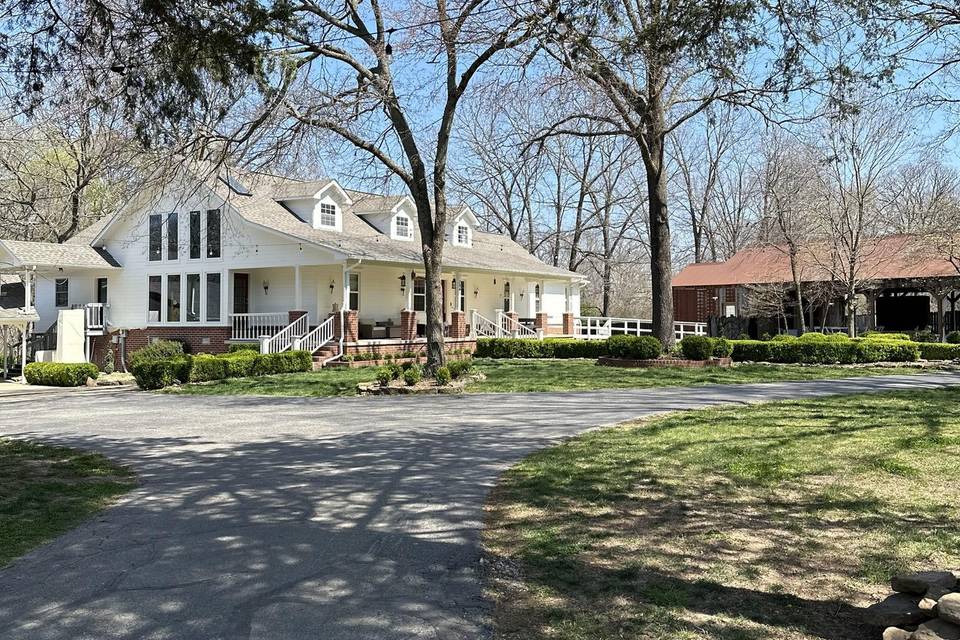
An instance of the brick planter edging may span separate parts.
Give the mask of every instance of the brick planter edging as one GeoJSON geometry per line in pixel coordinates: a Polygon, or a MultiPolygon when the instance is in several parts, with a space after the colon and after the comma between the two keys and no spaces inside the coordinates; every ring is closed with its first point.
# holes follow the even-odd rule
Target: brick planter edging
{"type": "Polygon", "coordinates": [[[732,366],[732,358],[716,358],[704,361],[675,358],[665,358],[642,360],[636,360],[605,357],[598,358],[597,365],[626,368],[663,368],[672,367],[687,368],[728,367],[732,366]]]}
{"type": "MultiPolygon", "coordinates": [[[[354,368],[378,366],[383,366],[393,364],[415,363],[419,360],[423,360],[425,356],[402,358],[397,358],[390,360],[359,360],[343,361],[337,360],[327,363],[326,367],[331,368],[354,368]]],[[[473,354],[446,354],[447,361],[456,360],[463,360],[473,358],[473,354]]]]}

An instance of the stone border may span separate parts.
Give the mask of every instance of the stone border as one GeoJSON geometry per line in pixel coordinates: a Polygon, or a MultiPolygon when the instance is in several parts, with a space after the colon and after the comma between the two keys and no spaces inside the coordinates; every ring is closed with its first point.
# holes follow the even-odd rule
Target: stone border
{"type": "Polygon", "coordinates": [[[485,379],[485,375],[481,373],[467,375],[452,381],[447,385],[441,386],[436,385],[432,379],[426,379],[411,386],[405,385],[402,380],[394,381],[386,386],[381,386],[377,381],[357,384],[357,394],[361,396],[384,395],[419,395],[458,394],[463,393],[465,387],[469,384],[485,379]]]}
{"type": "Polygon", "coordinates": [[[678,358],[664,358],[641,360],[623,359],[604,356],[597,359],[597,365],[624,368],[664,368],[675,367],[684,368],[731,367],[733,362],[731,358],[715,358],[708,360],[690,360],[678,358]]]}

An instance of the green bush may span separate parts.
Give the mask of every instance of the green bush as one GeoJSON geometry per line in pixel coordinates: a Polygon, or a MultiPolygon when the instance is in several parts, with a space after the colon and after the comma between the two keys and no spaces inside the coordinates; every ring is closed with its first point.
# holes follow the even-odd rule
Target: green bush
{"type": "Polygon", "coordinates": [[[731,357],[733,350],[733,345],[731,341],[722,337],[720,338],[713,339],[713,347],[712,354],[714,358],[727,358],[731,357]]]}
{"type": "Polygon", "coordinates": [[[399,379],[402,375],[403,369],[401,365],[393,363],[389,365],[388,364],[387,368],[393,380],[399,379]]]}
{"type": "Polygon", "coordinates": [[[714,345],[712,340],[706,336],[686,336],[680,342],[681,351],[684,357],[690,360],[704,361],[712,358],[714,345]]]}
{"type": "Polygon", "coordinates": [[[466,359],[462,360],[450,361],[447,366],[452,378],[457,379],[469,372],[473,365],[472,359],[466,359]]]}
{"type": "Polygon", "coordinates": [[[921,357],[926,360],[952,360],[960,358],[960,344],[930,343],[920,343],[919,348],[921,357]]]}
{"type": "Polygon", "coordinates": [[[960,331],[955,330],[950,332],[946,335],[946,342],[950,344],[960,344],[960,331]]]}
{"type": "Polygon", "coordinates": [[[610,357],[635,360],[651,360],[660,357],[663,351],[662,345],[656,337],[652,336],[615,335],[610,337],[607,341],[606,349],[610,357]]]}
{"type": "Polygon", "coordinates": [[[377,382],[382,386],[386,386],[394,379],[392,373],[391,369],[388,367],[380,367],[377,371],[376,376],[377,382]]]}
{"type": "Polygon", "coordinates": [[[922,342],[926,343],[931,342],[938,342],[938,337],[929,329],[918,330],[910,334],[911,339],[916,342],[922,342]]]}
{"type": "Polygon", "coordinates": [[[732,358],[737,361],[813,364],[841,364],[885,362],[907,362],[917,360],[920,356],[920,347],[917,343],[897,340],[873,339],[851,339],[842,334],[838,337],[817,335],[821,337],[769,341],[741,340],[732,341],[732,358]]]}
{"type": "Polygon", "coordinates": [[[230,376],[230,358],[216,356],[208,354],[199,354],[191,358],[192,362],[189,374],[189,382],[206,382],[224,379],[230,376]]]}
{"type": "Polygon", "coordinates": [[[131,368],[142,362],[165,360],[183,357],[186,353],[184,342],[173,340],[158,340],[134,352],[130,356],[129,361],[131,368]]]}
{"type": "Polygon", "coordinates": [[[304,351],[286,351],[278,353],[257,355],[253,360],[250,375],[255,376],[311,371],[313,367],[312,353],[304,351]]]}
{"type": "Polygon", "coordinates": [[[99,371],[95,364],[87,363],[68,363],[34,362],[27,364],[24,370],[25,379],[30,384],[35,385],[69,387],[81,386],[85,384],[88,378],[97,379],[99,371]]]}
{"type": "Polygon", "coordinates": [[[131,368],[132,373],[139,387],[145,390],[159,389],[173,384],[177,382],[189,382],[192,362],[192,357],[186,355],[180,358],[164,360],[146,360],[139,362],[131,368]]]}
{"type": "Polygon", "coordinates": [[[444,386],[449,384],[452,376],[449,368],[445,366],[441,366],[436,369],[434,373],[434,377],[438,386],[444,386]]]}
{"type": "Polygon", "coordinates": [[[577,358],[584,358],[595,359],[608,354],[608,340],[603,340],[546,339],[541,342],[543,353],[541,357],[562,359],[577,358]]]}
{"type": "Polygon", "coordinates": [[[259,353],[260,349],[260,345],[256,343],[236,343],[230,345],[228,349],[228,353],[238,353],[251,352],[259,353]]]}
{"type": "Polygon", "coordinates": [[[115,369],[115,357],[114,352],[112,348],[108,348],[104,356],[103,373],[108,374],[108,375],[114,373],[115,369]]]}
{"type": "Polygon", "coordinates": [[[414,365],[409,367],[404,371],[403,376],[404,383],[408,386],[412,386],[415,385],[422,380],[422,368],[418,365],[414,365]]]}
{"type": "Polygon", "coordinates": [[[890,340],[911,341],[911,337],[906,333],[893,332],[889,333],[877,331],[868,331],[863,334],[864,339],[879,340],[890,340]]]}

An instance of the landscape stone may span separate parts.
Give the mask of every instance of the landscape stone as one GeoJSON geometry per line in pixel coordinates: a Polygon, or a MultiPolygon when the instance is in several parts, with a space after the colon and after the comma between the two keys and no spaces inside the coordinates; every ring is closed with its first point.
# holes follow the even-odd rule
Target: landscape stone
{"type": "Polygon", "coordinates": [[[939,617],[951,623],[960,624],[960,593],[950,593],[942,597],[938,600],[937,611],[939,617]]]}
{"type": "Polygon", "coordinates": [[[927,571],[895,576],[891,581],[891,586],[894,591],[902,593],[924,594],[932,588],[936,588],[948,591],[954,588],[957,583],[957,578],[952,572],[944,571],[927,571]]]}
{"type": "Polygon", "coordinates": [[[945,621],[941,619],[935,619],[920,625],[916,632],[910,635],[910,640],[960,640],[960,626],[945,621]]]}
{"type": "Polygon", "coordinates": [[[931,615],[936,615],[935,611],[937,604],[939,598],[932,598],[928,595],[921,599],[918,605],[921,609],[927,611],[931,612],[931,615]]]}
{"type": "Polygon", "coordinates": [[[882,640],[910,640],[912,632],[896,627],[889,627],[883,631],[882,640]]]}
{"type": "Polygon", "coordinates": [[[905,593],[896,593],[889,596],[884,600],[869,607],[864,611],[864,616],[867,623],[879,627],[892,627],[916,624],[930,618],[930,611],[925,611],[918,606],[918,598],[905,593]]]}

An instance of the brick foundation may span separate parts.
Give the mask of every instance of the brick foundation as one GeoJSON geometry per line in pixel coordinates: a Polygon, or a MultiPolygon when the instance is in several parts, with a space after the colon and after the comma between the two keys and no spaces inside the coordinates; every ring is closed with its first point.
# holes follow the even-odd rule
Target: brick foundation
{"type": "Polygon", "coordinates": [[[400,316],[400,339],[404,341],[414,341],[417,337],[417,329],[416,312],[411,310],[402,310],[400,316]]]}
{"type": "MultiPolygon", "coordinates": [[[[125,356],[128,363],[132,353],[146,346],[155,339],[170,340],[177,340],[185,343],[191,353],[225,353],[229,347],[227,343],[232,333],[232,327],[162,327],[128,330],[125,342],[125,356]]],[[[116,370],[121,370],[121,360],[119,350],[119,342],[114,344],[111,339],[119,333],[115,332],[107,335],[94,337],[90,361],[102,367],[106,353],[109,348],[113,349],[116,370]]]]}
{"type": "Polygon", "coordinates": [[[534,323],[534,327],[536,330],[540,330],[545,333],[549,333],[548,320],[548,314],[540,312],[535,315],[534,323]]]}
{"type": "Polygon", "coordinates": [[[562,317],[562,333],[566,335],[573,335],[574,331],[574,314],[570,313],[564,313],[562,317]]]}
{"type": "Polygon", "coordinates": [[[450,329],[450,333],[449,337],[452,339],[462,339],[468,337],[468,329],[466,321],[466,314],[461,311],[452,311],[450,315],[451,316],[450,329]]]}
{"type": "Polygon", "coordinates": [[[340,312],[335,312],[331,314],[334,318],[334,336],[339,338],[342,334],[345,342],[356,342],[359,338],[358,311],[346,310],[343,313],[343,317],[346,328],[346,334],[342,333],[341,324],[341,316],[340,312]]]}

